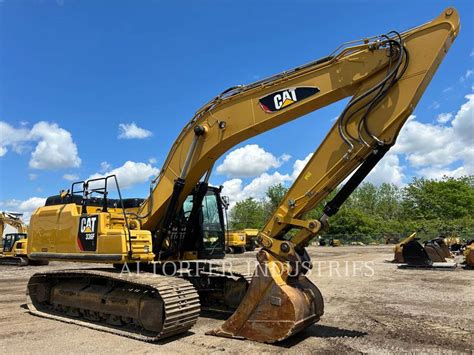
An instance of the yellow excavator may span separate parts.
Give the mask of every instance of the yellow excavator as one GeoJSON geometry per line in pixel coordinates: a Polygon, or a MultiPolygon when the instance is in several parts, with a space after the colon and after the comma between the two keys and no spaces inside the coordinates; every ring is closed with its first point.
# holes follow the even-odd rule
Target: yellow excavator
{"type": "Polygon", "coordinates": [[[259,230],[257,229],[248,228],[240,230],[234,230],[228,231],[227,236],[227,244],[226,253],[243,253],[246,251],[254,251],[257,246],[257,237],[259,230]]]}
{"type": "Polygon", "coordinates": [[[197,111],[175,141],[159,175],[153,182],[147,200],[123,199],[115,176],[74,183],[70,189],[47,199],[46,205],[33,212],[29,229],[28,257],[38,260],[60,260],[114,264],[123,271],[131,263],[136,263],[137,272],[127,273],[107,269],[71,270],[40,272],[32,275],[27,287],[29,311],[34,314],[148,341],[153,341],[185,332],[194,325],[202,309],[235,311],[220,328],[211,330],[208,334],[270,343],[283,340],[317,322],[324,313],[323,297],[308,277],[312,264],[305,247],[322,229],[327,228],[329,219],[395,143],[398,134],[418,102],[459,31],[460,21],[456,9],[448,8],[432,21],[402,33],[391,32],[340,46],[329,56],[248,85],[232,87],[214,98],[197,111]],[[213,260],[223,256],[225,235],[220,188],[209,186],[209,178],[216,160],[238,143],[349,96],[352,98],[257,237],[260,248],[257,254],[258,265],[249,284],[247,275],[230,272],[213,260]],[[347,178],[346,183],[327,205],[319,219],[305,219],[305,214],[319,204],[347,178]],[[108,198],[112,187],[118,198],[108,198]],[[152,267],[155,275],[143,271],[152,267]]]}
{"type": "Polygon", "coordinates": [[[2,240],[2,251],[0,254],[0,265],[21,266],[29,266],[27,265],[38,266],[46,265],[50,262],[46,260],[31,260],[27,254],[27,245],[28,241],[27,236],[27,232],[28,226],[23,222],[21,218],[24,214],[11,212],[0,212],[0,236],[2,236],[5,230],[5,226],[9,225],[16,229],[16,232],[12,233],[6,233],[2,240]]]}
{"type": "Polygon", "coordinates": [[[2,236],[5,230],[5,226],[9,225],[16,229],[16,233],[6,233],[2,240],[2,252],[0,255],[0,265],[9,265],[24,266],[28,265],[27,248],[27,227],[21,219],[22,215],[21,213],[5,212],[0,212],[0,236],[2,236]]]}
{"type": "Polygon", "coordinates": [[[239,253],[243,253],[245,252],[246,244],[246,236],[244,232],[242,231],[234,230],[230,230],[226,232],[226,253],[232,254],[239,253]]]}

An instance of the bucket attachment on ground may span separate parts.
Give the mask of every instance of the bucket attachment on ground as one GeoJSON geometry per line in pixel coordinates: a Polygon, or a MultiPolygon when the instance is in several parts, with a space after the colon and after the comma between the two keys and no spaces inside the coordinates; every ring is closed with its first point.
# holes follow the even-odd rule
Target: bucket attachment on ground
{"type": "Polygon", "coordinates": [[[427,242],[424,247],[417,238],[411,240],[403,246],[402,251],[404,262],[407,264],[400,265],[401,268],[435,268],[454,269],[458,265],[454,262],[448,262],[447,258],[451,256],[446,244],[440,242],[439,238],[436,238],[427,242]]]}
{"type": "MultiPolygon", "coordinates": [[[[206,334],[241,339],[247,339],[261,342],[270,343],[283,340],[317,322],[324,313],[323,298],[318,288],[302,274],[293,277],[288,275],[289,265],[274,261],[264,261],[260,258],[260,263],[257,267],[248,290],[244,298],[235,313],[220,327],[206,334]]],[[[267,251],[262,254],[268,256],[267,251]]]]}
{"type": "Polygon", "coordinates": [[[431,266],[433,262],[430,258],[427,252],[423,246],[418,242],[418,239],[414,239],[406,243],[402,249],[403,259],[408,265],[421,266],[431,266]]]}
{"type": "Polygon", "coordinates": [[[405,261],[403,257],[403,249],[405,245],[416,238],[416,231],[409,236],[394,246],[394,259],[390,262],[397,263],[404,263],[405,261]]]}
{"type": "Polygon", "coordinates": [[[443,238],[436,238],[426,242],[424,247],[431,260],[434,262],[446,262],[448,258],[454,258],[450,251],[443,238]]]}

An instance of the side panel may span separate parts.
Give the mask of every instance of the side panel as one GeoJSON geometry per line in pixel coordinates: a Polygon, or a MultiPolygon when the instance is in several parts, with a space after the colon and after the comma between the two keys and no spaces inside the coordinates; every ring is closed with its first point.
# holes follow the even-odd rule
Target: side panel
{"type": "Polygon", "coordinates": [[[35,211],[30,222],[28,242],[28,255],[33,259],[38,259],[114,263],[122,263],[130,260],[130,247],[132,251],[132,260],[143,261],[152,261],[155,257],[151,252],[151,232],[143,230],[131,230],[129,243],[128,232],[125,227],[122,213],[112,212],[103,213],[97,212],[84,215],[80,215],[80,207],[74,204],[66,204],[41,207],[35,211]]]}

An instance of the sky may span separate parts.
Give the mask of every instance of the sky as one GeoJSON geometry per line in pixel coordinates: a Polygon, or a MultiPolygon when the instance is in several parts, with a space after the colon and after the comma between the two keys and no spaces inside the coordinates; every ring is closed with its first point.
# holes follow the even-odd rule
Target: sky
{"type": "MultiPolygon", "coordinates": [[[[367,180],[377,184],[386,182],[404,186],[414,177],[436,178],[474,174],[474,92],[474,1],[140,1],[40,1],[0,0],[0,210],[23,212],[27,220],[33,208],[43,205],[46,197],[70,187],[71,181],[115,173],[126,197],[146,197],[150,180],[157,174],[178,134],[199,107],[228,87],[249,83],[325,56],[344,42],[396,30],[402,31],[426,22],[437,16],[448,6],[457,7],[461,17],[461,31],[407,124],[401,132],[395,148],[381,162],[367,180]]],[[[276,183],[290,184],[322,140],[347,101],[342,101],[242,143],[220,158],[210,180],[214,185],[224,185],[224,193],[234,202],[249,197],[262,198],[267,187],[276,183]]]]}

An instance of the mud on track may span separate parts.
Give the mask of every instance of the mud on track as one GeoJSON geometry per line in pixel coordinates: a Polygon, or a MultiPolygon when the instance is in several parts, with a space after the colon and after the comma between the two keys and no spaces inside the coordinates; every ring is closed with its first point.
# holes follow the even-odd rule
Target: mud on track
{"type": "MultiPolygon", "coordinates": [[[[384,261],[393,257],[391,246],[365,247],[330,247],[308,248],[315,265],[310,278],[322,291],[325,301],[325,314],[318,324],[281,343],[272,345],[206,336],[206,331],[221,324],[222,320],[206,315],[200,317],[196,326],[183,336],[173,338],[154,344],[150,344],[73,325],[36,317],[29,314],[25,308],[25,290],[28,278],[37,271],[69,268],[92,267],[88,265],[54,262],[44,267],[0,267],[0,353],[108,353],[129,352],[133,353],[162,352],[184,353],[199,352],[299,352],[343,351],[371,353],[412,351],[421,352],[446,352],[450,351],[470,353],[474,350],[474,326],[472,308],[474,301],[474,270],[457,269],[453,271],[427,270],[401,270],[384,261]]],[[[227,258],[235,267],[242,270],[246,268],[246,261],[255,261],[255,253],[247,253],[227,258]]]]}

